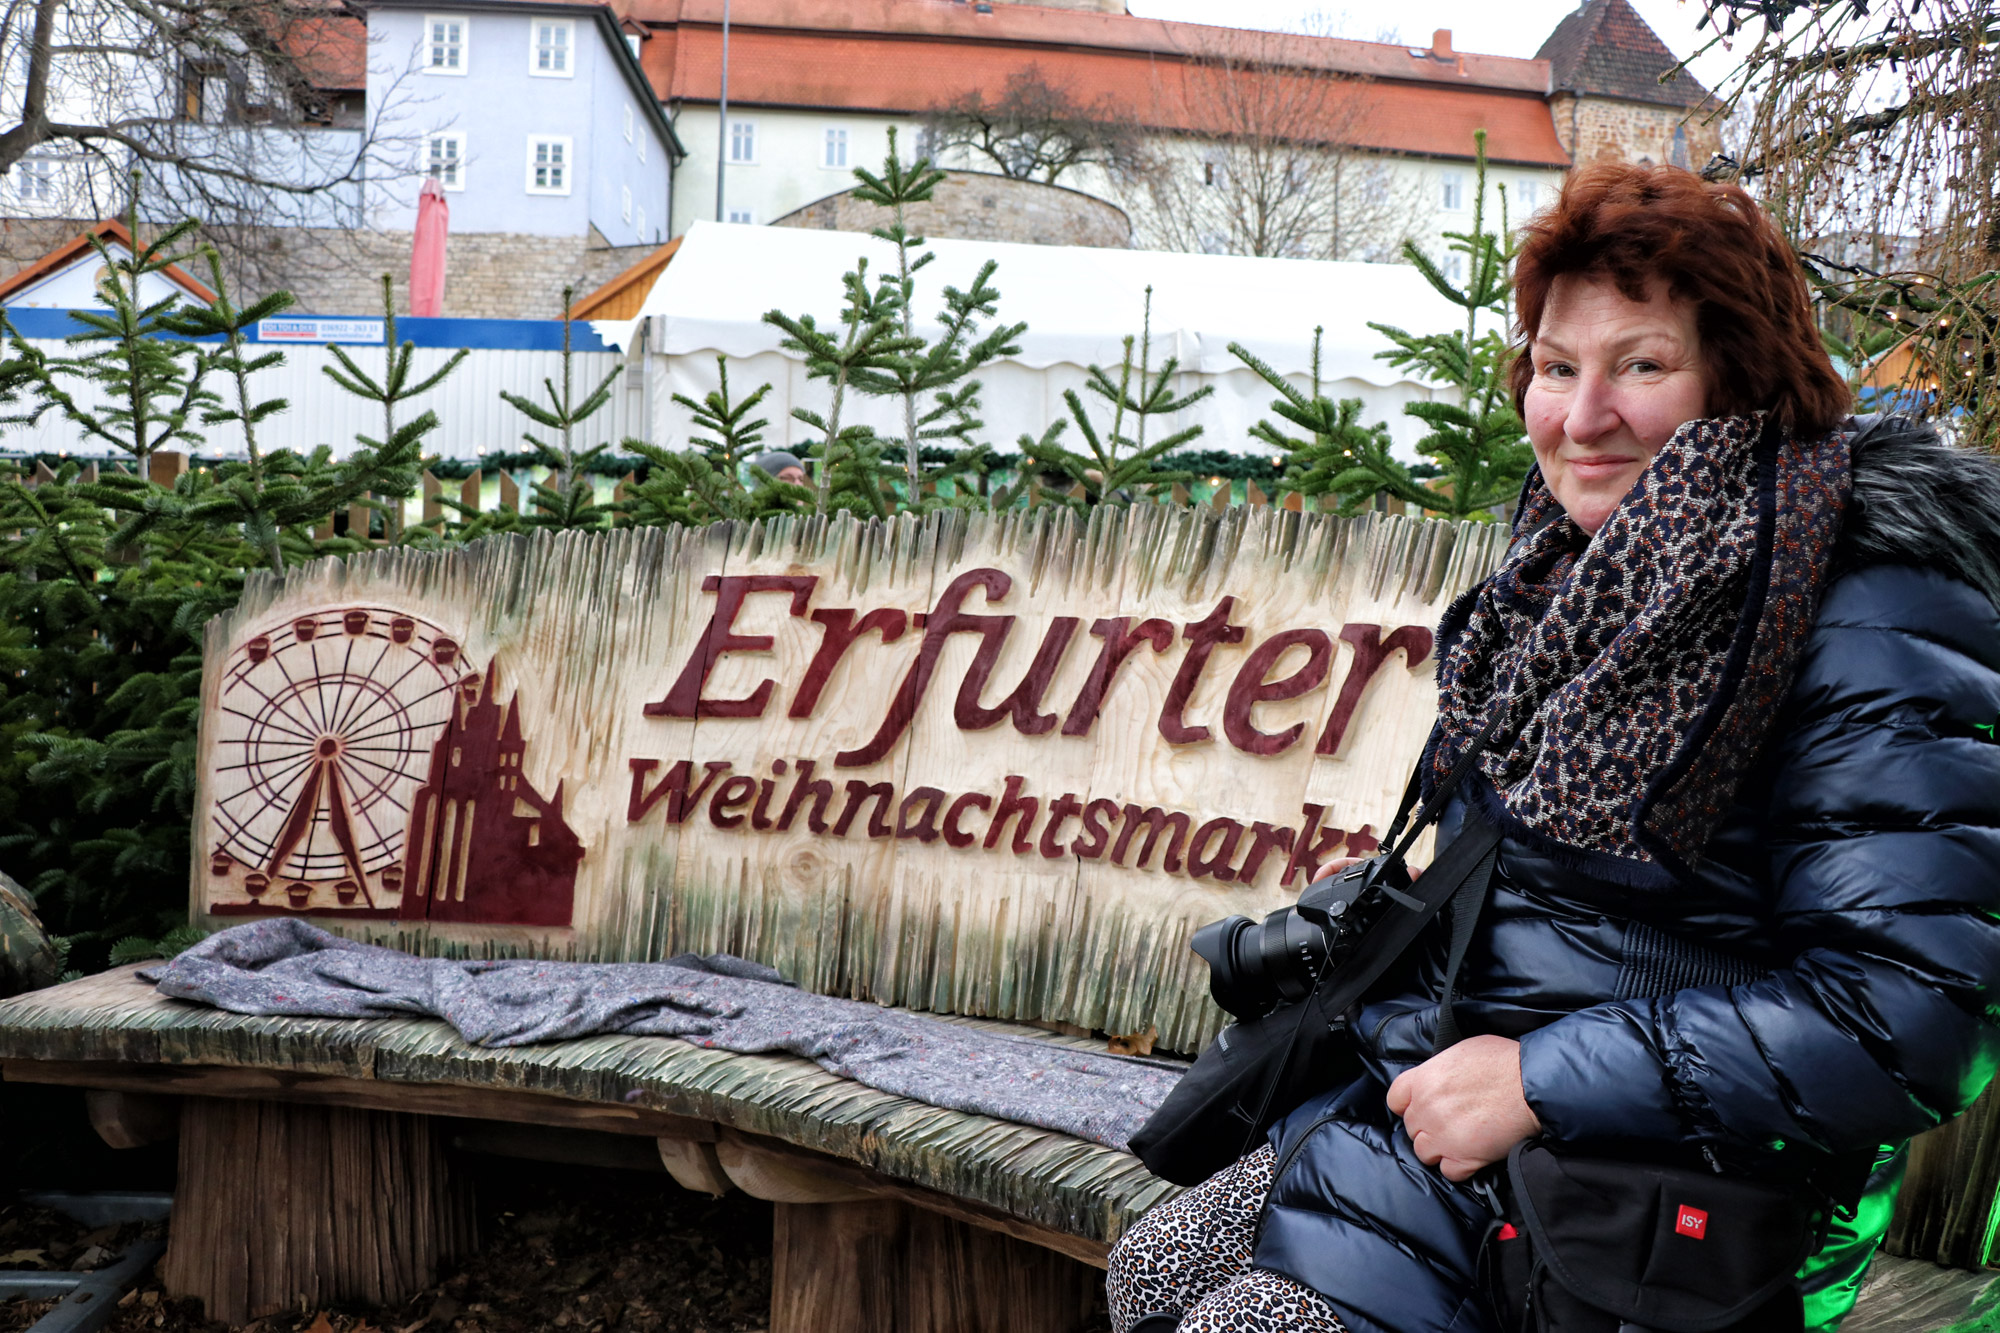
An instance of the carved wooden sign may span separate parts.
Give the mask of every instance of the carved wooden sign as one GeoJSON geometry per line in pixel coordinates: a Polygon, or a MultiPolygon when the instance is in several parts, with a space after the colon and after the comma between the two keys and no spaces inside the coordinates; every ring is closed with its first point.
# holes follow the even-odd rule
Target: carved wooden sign
{"type": "Polygon", "coordinates": [[[1220,1022],[1186,938],[1217,915],[1265,913],[1295,895],[1313,863],[1374,848],[1434,711],[1431,631],[1448,600],[1485,573],[1498,553],[1498,528],[1390,519],[1144,508],[1092,517],[943,515],[868,526],[850,520],[491,541],[442,555],[389,551],[256,581],[207,637],[194,894],[197,920],[291,913],[409,949],[607,959],[656,958],[689,949],[756,956],[815,990],[956,1012],[1064,1021],[1126,1033],[1157,1025],[1164,1045],[1189,1050],[1220,1022]]]}

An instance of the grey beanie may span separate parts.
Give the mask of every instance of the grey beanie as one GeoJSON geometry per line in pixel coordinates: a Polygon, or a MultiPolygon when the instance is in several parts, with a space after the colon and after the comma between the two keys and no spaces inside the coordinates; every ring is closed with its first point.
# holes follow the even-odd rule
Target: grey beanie
{"type": "Polygon", "coordinates": [[[760,469],[774,477],[787,467],[796,467],[804,471],[805,466],[801,459],[791,452],[780,450],[772,450],[758,456],[752,460],[752,465],[760,469]]]}

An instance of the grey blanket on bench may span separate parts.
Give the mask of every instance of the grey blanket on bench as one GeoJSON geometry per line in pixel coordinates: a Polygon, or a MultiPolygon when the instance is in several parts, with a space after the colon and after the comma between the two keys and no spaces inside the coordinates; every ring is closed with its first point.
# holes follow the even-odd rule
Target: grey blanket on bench
{"type": "Polygon", "coordinates": [[[423,1016],[445,1019],[470,1043],[498,1047],[608,1034],[666,1036],[734,1052],[790,1052],[865,1085],[944,1108],[979,1113],[1055,1130],[1121,1149],[1177,1082],[1179,1070],[1162,1063],[1079,1050],[1048,1041],[1004,1035],[873,1004],[825,997],[795,988],[769,967],[726,956],[684,955],[660,964],[617,964],[429,959],[341,938],[295,919],[273,918],[224,930],[165,963],[141,971],[166,995],[252,1016],[368,1018],[423,1016]]]}

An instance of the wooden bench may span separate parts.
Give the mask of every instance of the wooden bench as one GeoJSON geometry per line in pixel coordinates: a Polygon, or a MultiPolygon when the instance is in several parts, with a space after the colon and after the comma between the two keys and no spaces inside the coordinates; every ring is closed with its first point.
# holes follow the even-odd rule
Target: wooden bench
{"type": "MultiPolygon", "coordinates": [[[[642,960],[688,950],[753,956],[815,991],[920,1009],[1060,1044],[1111,1031],[1194,1052],[1222,1025],[1186,939],[1201,922],[1288,903],[1312,863],[1373,847],[1434,711],[1429,625],[1500,553],[1501,527],[1237,508],[1224,513],[1136,510],[795,523],[491,541],[439,556],[396,550],[249,580],[240,606],[208,627],[190,917],[210,929],[288,911],[351,935],[430,955],[642,960]]],[[[851,1083],[799,1058],[714,1052],[666,1038],[604,1037],[509,1049],[475,1048],[438,1021],[247,1018],[164,999],[124,968],[0,1003],[0,1075],[85,1088],[99,1133],[122,1146],[179,1134],[181,1172],[165,1281],[233,1322],[304,1300],[395,1301],[476,1242],[451,1143],[658,1165],[691,1190],[739,1189],[775,1204],[772,1333],[1058,1331],[1078,1326],[1115,1238],[1172,1190],[1127,1154],[1058,1133],[928,1106],[851,1083]]],[[[1965,1183],[1933,1152],[1918,1254],[1983,1225],[1994,1155],[1965,1183]]]]}
{"type": "MultiPolygon", "coordinates": [[[[203,1298],[212,1316],[237,1322],[303,1300],[390,1301],[418,1289],[474,1239],[442,1143],[468,1126],[540,1126],[641,1141],[683,1187],[717,1193],[734,1187],[776,1204],[773,1329],[1059,1329],[1075,1326],[1119,1231],[1174,1188],[1154,1179],[1129,1155],[1060,1134],[928,1106],[859,1086],[796,1057],[728,1054],[664,1038],[605,1037],[499,1051],[469,1046],[438,1021],[248,1019],[161,997],[127,967],[0,1003],[0,1070],[8,1080],[86,1087],[98,1131],[116,1147],[179,1134],[182,1160],[165,1275],[171,1290],[203,1298]],[[906,1304],[890,1319],[882,1302],[906,1304]]],[[[532,1139],[498,1140],[506,1151],[537,1155],[532,1139]]]]}

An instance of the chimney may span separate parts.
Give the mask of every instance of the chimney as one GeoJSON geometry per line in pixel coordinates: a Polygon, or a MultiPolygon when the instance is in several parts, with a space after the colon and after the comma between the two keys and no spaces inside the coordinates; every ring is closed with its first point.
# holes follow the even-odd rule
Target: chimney
{"type": "Polygon", "coordinates": [[[1452,31],[1447,28],[1441,28],[1434,31],[1431,53],[1433,58],[1442,61],[1448,61],[1456,58],[1452,48],[1452,31]]]}

